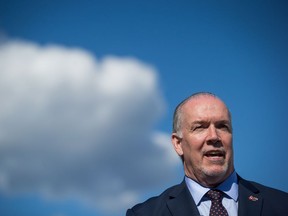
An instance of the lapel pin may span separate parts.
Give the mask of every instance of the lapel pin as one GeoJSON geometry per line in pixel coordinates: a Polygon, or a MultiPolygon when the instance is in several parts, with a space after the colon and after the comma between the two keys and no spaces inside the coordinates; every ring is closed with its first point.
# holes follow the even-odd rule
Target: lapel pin
{"type": "Polygon", "coordinates": [[[258,201],[258,198],[251,195],[251,197],[250,195],[248,199],[251,201],[258,201]]]}

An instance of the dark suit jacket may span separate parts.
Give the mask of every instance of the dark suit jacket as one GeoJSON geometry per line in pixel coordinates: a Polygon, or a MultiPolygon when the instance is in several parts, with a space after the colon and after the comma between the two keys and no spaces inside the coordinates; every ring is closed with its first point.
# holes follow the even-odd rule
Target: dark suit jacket
{"type": "MultiPolygon", "coordinates": [[[[267,187],[254,182],[247,181],[238,176],[239,181],[238,216],[288,216],[288,193],[267,187]]],[[[126,216],[198,216],[200,215],[196,205],[186,185],[185,180],[180,184],[172,187],[163,192],[161,195],[149,199],[143,203],[137,205],[132,208],[127,210],[126,216]]]]}

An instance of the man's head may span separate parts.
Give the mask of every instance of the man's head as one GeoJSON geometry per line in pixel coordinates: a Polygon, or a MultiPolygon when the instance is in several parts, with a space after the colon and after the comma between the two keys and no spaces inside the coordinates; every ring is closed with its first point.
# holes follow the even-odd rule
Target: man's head
{"type": "Polygon", "coordinates": [[[229,111],[225,104],[221,100],[211,93],[197,93],[186,99],[177,106],[174,113],[173,126],[172,141],[174,148],[183,161],[185,174],[202,185],[208,187],[215,187],[225,180],[234,170],[233,158],[232,129],[231,116],[229,111]]]}

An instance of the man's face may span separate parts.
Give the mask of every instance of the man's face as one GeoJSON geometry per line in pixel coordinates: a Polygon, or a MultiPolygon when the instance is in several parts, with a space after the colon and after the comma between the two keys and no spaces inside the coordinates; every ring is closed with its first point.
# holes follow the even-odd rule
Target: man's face
{"type": "Polygon", "coordinates": [[[207,95],[203,95],[191,99],[182,106],[181,127],[181,137],[176,133],[172,133],[172,141],[176,151],[184,160],[184,169],[187,176],[195,180],[204,186],[209,187],[215,187],[226,179],[234,170],[233,159],[232,132],[231,120],[227,109],[224,103],[220,100],[212,96],[207,95]]]}

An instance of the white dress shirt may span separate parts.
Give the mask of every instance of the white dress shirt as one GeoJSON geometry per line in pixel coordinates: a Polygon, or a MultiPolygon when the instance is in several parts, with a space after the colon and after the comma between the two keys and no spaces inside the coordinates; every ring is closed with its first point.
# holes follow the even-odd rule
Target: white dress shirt
{"type": "MultiPolygon", "coordinates": [[[[238,208],[238,180],[236,172],[234,171],[226,180],[217,187],[212,189],[217,189],[223,192],[224,196],[222,202],[223,206],[225,207],[227,211],[229,216],[237,216],[238,208]]],[[[208,188],[201,185],[197,182],[186,176],[185,177],[185,181],[188,188],[195,202],[197,207],[200,214],[201,215],[205,216],[209,216],[209,213],[211,205],[211,200],[210,200],[205,196],[204,195],[212,188],[208,188]]]]}

